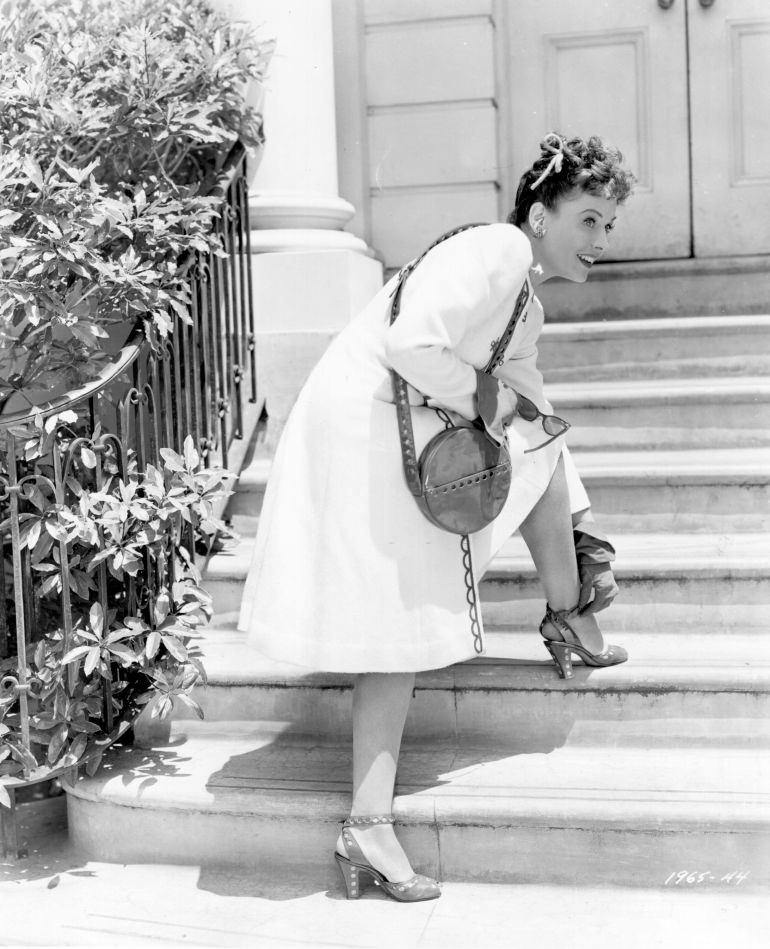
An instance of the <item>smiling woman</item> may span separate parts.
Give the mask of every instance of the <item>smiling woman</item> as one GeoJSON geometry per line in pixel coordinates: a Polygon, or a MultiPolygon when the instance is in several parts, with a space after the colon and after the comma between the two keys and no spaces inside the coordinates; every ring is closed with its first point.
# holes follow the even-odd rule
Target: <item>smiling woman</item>
{"type": "Polygon", "coordinates": [[[535,233],[543,233],[537,256],[542,273],[532,279],[536,286],[545,280],[556,276],[580,282],[586,281],[589,270],[609,246],[609,233],[613,229],[616,218],[617,199],[577,193],[561,199],[556,209],[550,211],[543,206],[533,206],[530,215],[538,229],[535,233]]]}
{"type": "Polygon", "coordinates": [[[609,246],[609,235],[615,225],[617,209],[630,195],[636,177],[622,167],[622,154],[598,137],[566,139],[558,133],[549,133],[541,143],[541,157],[522,175],[517,192],[515,207],[508,220],[537,241],[533,249],[535,260],[533,282],[535,286],[554,276],[584,283],[591,268],[609,246]]]}
{"type": "MultiPolygon", "coordinates": [[[[581,284],[606,247],[617,207],[630,193],[632,176],[622,168],[620,154],[595,138],[584,141],[551,134],[542,143],[540,156],[522,178],[516,210],[509,222],[460,228],[443,237],[396,275],[334,340],[309,377],[288,420],[276,452],[262,510],[239,623],[253,645],[268,656],[312,671],[356,673],[353,708],[353,802],[334,854],[351,898],[359,897],[364,880],[377,881],[395,900],[412,901],[436,898],[440,891],[435,881],[415,875],[393,832],[391,810],[397,757],[415,672],[461,662],[484,652],[484,629],[478,602],[478,583],[495,553],[518,528],[530,550],[549,602],[540,631],[561,677],[572,677],[571,655],[596,668],[625,661],[624,649],[605,645],[594,614],[609,605],[617,590],[610,565],[615,551],[590,516],[590,504],[563,442],[569,423],[553,415],[537,365],[537,342],[545,316],[533,288],[556,275],[581,284]],[[487,526],[458,537],[423,515],[406,483],[426,445],[450,427],[476,428],[508,447],[512,464],[510,490],[500,512],[487,526]]],[[[446,478],[437,488],[460,496],[471,480],[446,478]]]]}

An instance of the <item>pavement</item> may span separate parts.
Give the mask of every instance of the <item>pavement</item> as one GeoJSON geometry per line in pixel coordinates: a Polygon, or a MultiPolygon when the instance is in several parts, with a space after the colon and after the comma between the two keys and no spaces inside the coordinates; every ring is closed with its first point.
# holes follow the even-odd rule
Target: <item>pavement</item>
{"type": "Polygon", "coordinates": [[[747,949],[770,946],[767,894],[736,876],[728,882],[684,877],[678,868],[660,868],[662,884],[649,888],[445,883],[440,900],[408,905],[396,903],[377,890],[367,890],[359,901],[346,901],[341,881],[315,871],[279,876],[263,865],[250,872],[219,867],[173,865],[160,862],[119,864],[92,861],[72,847],[64,827],[62,798],[48,807],[44,834],[29,836],[29,856],[14,864],[0,861],[0,946],[247,946],[256,949],[383,947],[390,949],[583,949],[653,949],[691,944],[706,949],[732,945],[747,949]],[[63,818],[58,822],[49,816],[52,808],[63,818]]]}

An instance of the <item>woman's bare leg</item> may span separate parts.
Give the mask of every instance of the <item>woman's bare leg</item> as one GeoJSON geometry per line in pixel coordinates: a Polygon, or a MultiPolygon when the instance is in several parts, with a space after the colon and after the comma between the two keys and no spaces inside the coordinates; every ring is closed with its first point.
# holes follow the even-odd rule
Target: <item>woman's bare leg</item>
{"type": "MultiPolygon", "coordinates": [[[[416,677],[411,673],[376,674],[370,673],[357,676],[353,699],[353,794],[351,817],[391,814],[398,757],[408,708],[416,677]]],[[[412,868],[390,825],[357,826],[354,832],[365,857],[392,882],[401,882],[413,876],[412,868]]],[[[345,850],[340,836],[336,849],[344,855],[345,850]]]]}
{"type": "MultiPolygon", "coordinates": [[[[555,610],[569,609],[577,605],[580,589],[573,536],[569,496],[563,461],[560,457],[550,483],[542,496],[520,527],[520,531],[529,549],[550,605],[555,610]]],[[[592,652],[599,652],[603,647],[603,640],[595,615],[587,613],[570,620],[584,645],[592,652]]]]}

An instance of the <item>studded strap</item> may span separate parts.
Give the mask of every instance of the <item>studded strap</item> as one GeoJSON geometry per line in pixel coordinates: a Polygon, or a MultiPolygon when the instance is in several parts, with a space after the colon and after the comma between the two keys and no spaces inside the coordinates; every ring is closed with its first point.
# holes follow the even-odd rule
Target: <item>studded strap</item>
{"type": "Polygon", "coordinates": [[[351,826],[361,826],[381,824],[395,824],[395,818],[391,815],[374,815],[370,816],[350,816],[343,822],[342,835],[348,856],[353,863],[369,867],[369,862],[364,855],[351,830],[351,826]]]}
{"type": "MultiPolygon", "coordinates": [[[[419,474],[418,459],[416,453],[408,395],[407,382],[392,368],[391,373],[402,452],[403,467],[408,488],[414,497],[422,497],[423,493],[419,474]]],[[[503,363],[505,353],[519,319],[529,299],[529,281],[525,280],[506,329],[494,348],[493,354],[483,371],[489,374],[503,363]]],[[[445,240],[471,228],[483,226],[483,223],[473,223],[458,227],[444,234],[435,241],[417,258],[400,270],[396,287],[393,291],[389,323],[394,323],[400,311],[400,305],[403,288],[407,278],[429,251],[445,240]]]]}
{"type": "MultiPolygon", "coordinates": [[[[402,453],[402,462],[407,486],[414,497],[422,497],[422,487],[419,476],[418,459],[416,453],[408,394],[407,383],[395,370],[391,369],[391,374],[402,453]]],[[[407,278],[429,251],[443,241],[470,228],[483,225],[479,224],[467,224],[445,233],[435,241],[417,258],[405,266],[399,273],[397,285],[393,293],[389,321],[392,326],[400,311],[402,291],[407,278]]]]}
{"type": "Polygon", "coordinates": [[[366,859],[360,847],[356,841],[349,827],[343,825],[342,835],[345,848],[348,858],[353,863],[359,865],[367,866],[369,862],[366,859]]]}
{"type": "MultiPolygon", "coordinates": [[[[558,611],[552,609],[548,604],[546,607],[546,620],[551,622],[557,630],[561,633],[562,641],[568,645],[578,646],[581,649],[585,649],[579,637],[567,620],[567,617],[577,614],[578,607],[558,611]]],[[[611,645],[606,645],[601,653],[592,654],[595,659],[613,658],[615,654],[611,645]]]]}
{"type": "Polygon", "coordinates": [[[343,822],[343,826],[369,825],[380,824],[395,824],[395,818],[391,815],[368,815],[366,816],[350,816],[343,822]]]}
{"type": "MultiPolygon", "coordinates": [[[[368,868],[375,874],[374,883],[388,889],[403,893],[409,890],[419,883],[424,882],[435,883],[427,877],[416,874],[408,880],[397,883],[392,883],[381,873],[374,868],[366,857],[354,837],[351,828],[353,826],[360,826],[382,824],[395,824],[395,818],[391,815],[374,815],[376,816],[350,817],[343,822],[342,835],[348,858],[350,862],[360,868],[368,868]]],[[[351,885],[356,888],[357,883],[351,885]]]]}
{"type": "Polygon", "coordinates": [[[507,326],[506,330],[494,348],[493,355],[484,370],[487,373],[491,374],[495,368],[502,366],[505,359],[505,353],[521,316],[529,300],[529,288],[528,281],[525,280],[518,297],[511,317],[507,326]]]}

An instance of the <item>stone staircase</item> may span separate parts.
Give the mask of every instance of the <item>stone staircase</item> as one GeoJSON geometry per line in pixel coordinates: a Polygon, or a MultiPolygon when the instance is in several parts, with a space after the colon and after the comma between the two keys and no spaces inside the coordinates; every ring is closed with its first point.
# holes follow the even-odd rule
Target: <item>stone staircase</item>
{"type": "MultiPolygon", "coordinates": [[[[770,880],[770,648],[769,633],[770,575],[770,316],[731,316],[559,324],[547,327],[540,345],[551,402],[574,423],[569,439],[598,517],[616,542],[620,597],[602,617],[605,636],[628,647],[629,663],[598,671],[578,665],[572,682],[560,681],[536,631],[544,600],[527,551],[518,536],[512,537],[481,584],[488,650],[486,658],[419,675],[409,716],[394,808],[401,837],[416,867],[444,879],[663,886],[673,873],[697,872],[708,885],[765,884],[770,880]]],[[[69,830],[75,842],[97,859],[130,862],[162,861],[314,871],[322,884],[335,883],[331,849],[349,800],[351,678],[343,675],[303,675],[259,657],[234,628],[270,462],[257,452],[243,472],[228,511],[243,540],[209,561],[206,580],[219,612],[203,643],[210,683],[199,695],[206,721],[174,719],[168,739],[149,748],[118,749],[96,778],[81,777],[69,791],[69,830]]]]}

